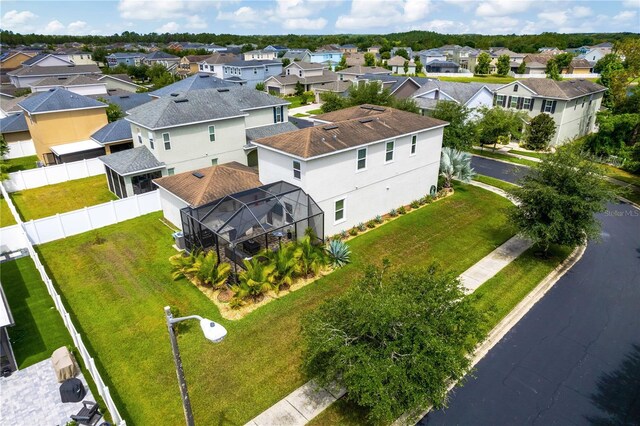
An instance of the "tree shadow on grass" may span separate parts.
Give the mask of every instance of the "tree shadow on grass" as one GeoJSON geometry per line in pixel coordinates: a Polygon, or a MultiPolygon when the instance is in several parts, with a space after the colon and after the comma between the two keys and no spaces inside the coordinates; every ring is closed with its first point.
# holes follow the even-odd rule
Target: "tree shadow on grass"
{"type": "Polygon", "coordinates": [[[626,355],[619,367],[613,372],[602,374],[597,381],[598,390],[591,395],[591,402],[605,414],[599,416],[586,416],[589,423],[595,426],[625,426],[640,425],[640,345],[634,343],[631,350],[626,355]]]}

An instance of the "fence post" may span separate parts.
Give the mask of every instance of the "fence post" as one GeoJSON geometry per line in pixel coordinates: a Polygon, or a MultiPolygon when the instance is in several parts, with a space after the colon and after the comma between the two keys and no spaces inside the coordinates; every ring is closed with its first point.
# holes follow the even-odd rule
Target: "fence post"
{"type": "Polygon", "coordinates": [[[90,176],[90,173],[88,165],[87,159],[83,159],[83,162],[87,176],[87,177],[90,176]]]}
{"type": "Polygon", "coordinates": [[[66,181],[72,180],[70,178],[69,170],[68,167],[66,163],[63,163],[65,171],[66,179],[66,181]]]}
{"type": "Polygon", "coordinates": [[[60,230],[63,236],[63,238],[66,238],[66,235],[62,221],[59,213],[56,213],[56,217],[59,225],[60,230]]]}
{"type": "Polygon", "coordinates": [[[134,195],[136,206],[136,210],[137,216],[139,216],[141,215],[141,211],[140,207],[139,198],[140,195],[138,194],[136,195],[134,195]]]}
{"type": "Polygon", "coordinates": [[[22,170],[18,171],[22,185],[22,188],[15,188],[16,190],[25,189],[26,189],[26,182],[24,176],[24,174],[22,170]]]}
{"type": "Polygon", "coordinates": [[[85,214],[89,223],[89,226],[91,230],[95,229],[93,226],[92,219],[91,221],[91,216],[87,207],[85,205],[84,210],[85,214]]]}
{"type": "Polygon", "coordinates": [[[117,214],[117,210],[115,206],[115,204],[113,200],[111,200],[110,203],[115,220],[115,223],[119,223],[119,219],[117,214]]]}
{"type": "MultiPolygon", "coordinates": [[[[29,222],[29,223],[32,227],[36,235],[36,240],[38,240],[34,243],[39,244],[41,243],[41,239],[36,225],[33,219],[32,218],[29,222]]],[[[27,234],[28,236],[28,233],[27,234]]]]}

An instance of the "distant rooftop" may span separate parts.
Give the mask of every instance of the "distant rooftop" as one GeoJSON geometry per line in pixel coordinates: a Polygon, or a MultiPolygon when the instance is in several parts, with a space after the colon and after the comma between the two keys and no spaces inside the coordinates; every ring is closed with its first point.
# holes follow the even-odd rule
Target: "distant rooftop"
{"type": "Polygon", "coordinates": [[[106,108],[107,105],[98,101],[82,95],[77,94],[60,87],[43,92],[37,93],[19,102],[19,106],[31,114],[43,113],[56,111],[85,109],[96,108],[106,108]]]}

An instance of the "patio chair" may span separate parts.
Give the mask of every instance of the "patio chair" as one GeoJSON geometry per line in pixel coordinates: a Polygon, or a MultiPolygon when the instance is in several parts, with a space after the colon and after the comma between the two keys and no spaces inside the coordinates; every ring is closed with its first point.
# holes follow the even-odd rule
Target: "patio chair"
{"type": "Polygon", "coordinates": [[[95,426],[102,417],[102,415],[99,411],[97,403],[90,401],[82,401],[83,407],[76,415],[70,415],[71,419],[77,422],[78,424],[82,425],[95,426]]]}

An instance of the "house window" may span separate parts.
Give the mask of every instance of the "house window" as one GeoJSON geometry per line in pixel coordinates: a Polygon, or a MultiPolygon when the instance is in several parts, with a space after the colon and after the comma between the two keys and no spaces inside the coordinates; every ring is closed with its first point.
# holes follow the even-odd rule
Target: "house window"
{"type": "Polygon", "coordinates": [[[511,108],[517,108],[518,104],[518,102],[519,98],[514,96],[512,98],[511,96],[510,107],[511,108]]]}
{"type": "Polygon", "coordinates": [[[506,95],[496,95],[496,100],[495,105],[502,106],[504,106],[505,102],[506,95]]]}
{"type": "Polygon", "coordinates": [[[141,134],[140,128],[137,128],[137,138],[140,144],[144,143],[143,142],[141,134]]]}
{"type": "Polygon", "coordinates": [[[395,142],[391,141],[386,143],[385,159],[385,163],[388,163],[393,161],[394,152],[394,148],[395,142]]]}
{"type": "Polygon", "coordinates": [[[547,113],[551,113],[553,108],[553,101],[549,100],[543,100],[543,112],[547,113]]]}
{"type": "Polygon", "coordinates": [[[168,175],[169,176],[171,176],[175,174],[175,168],[169,168],[167,169],[168,175]]]}
{"type": "Polygon", "coordinates": [[[341,199],[336,201],[335,200],[334,217],[334,222],[340,222],[345,220],[345,199],[341,199]]]}
{"type": "Polygon", "coordinates": [[[254,74],[257,74],[257,68],[253,68],[254,74]]]}
{"type": "Polygon", "coordinates": [[[162,133],[164,145],[165,150],[170,150],[171,148],[170,136],[169,133],[162,133]]]}
{"type": "Polygon", "coordinates": [[[410,155],[415,155],[416,151],[417,141],[417,135],[413,135],[411,139],[411,146],[410,155]]]}
{"type": "Polygon", "coordinates": [[[512,91],[517,92],[518,90],[518,85],[516,85],[518,84],[514,85],[514,90],[512,91]]]}
{"type": "Polygon", "coordinates": [[[293,164],[293,175],[295,179],[301,179],[301,165],[299,161],[295,161],[294,159],[293,164]]]}
{"type": "Polygon", "coordinates": [[[154,143],[153,134],[152,132],[148,132],[148,136],[150,148],[153,149],[154,149],[154,143]]]}
{"type": "Polygon", "coordinates": [[[299,70],[299,76],[302,77],[302,70],[299,70]]]}
{"type": "Polygon", "coordinates": [[[218,158],[214,158],[212,159],[211,160],[211,164],[212,166],[216,166],[218,163],[218,158]]]}
{"type": "Polygon", "coordinates": [[[367,148],[362,148],[357,150],[357,170],[362,170],[366,169],[366,164],[367,148]]]}
{"type": "Polygon", "coordinates": [[[283,122],[283,107],[281,106],[279,107],[274,107],[274,122],[276,123],[283,122]]]}
{"type": "Polygon", "coordinates": [[[208,127],[209,135],[210,142],[215,142],[216,138],[215,137],[215,126],[212,125],[208,127]]]}

